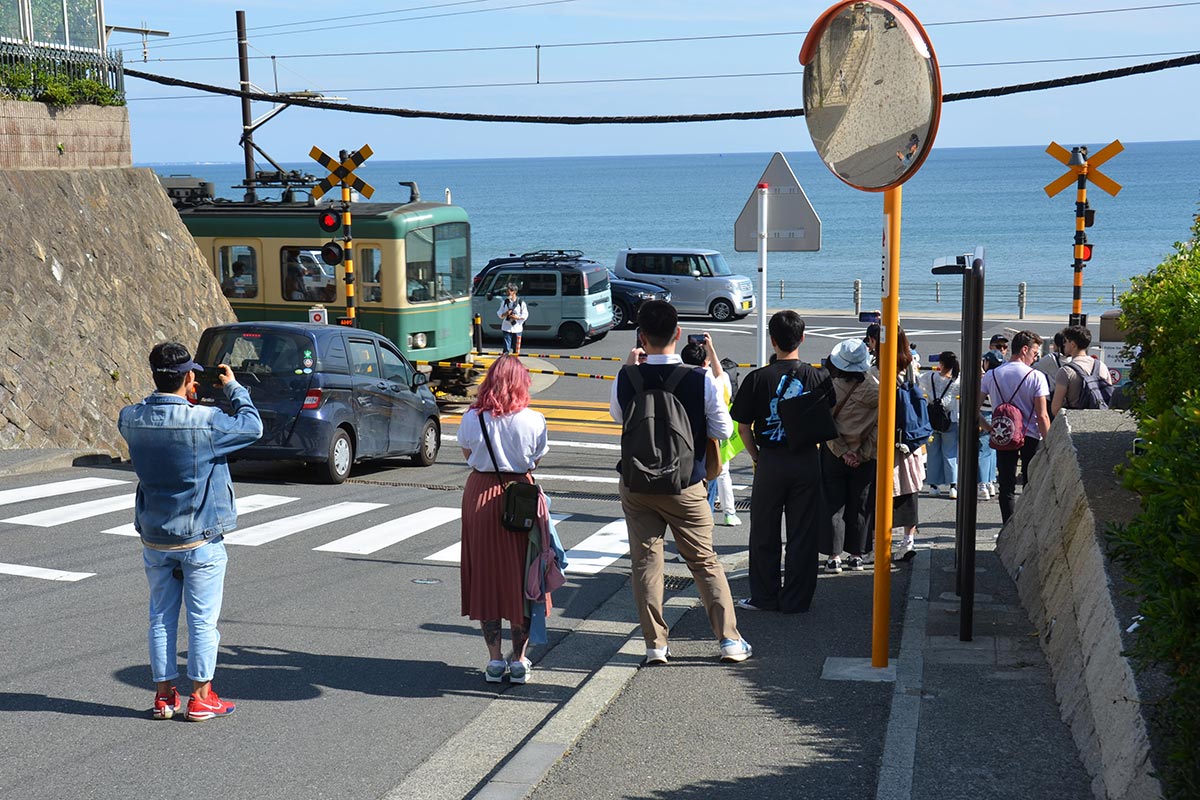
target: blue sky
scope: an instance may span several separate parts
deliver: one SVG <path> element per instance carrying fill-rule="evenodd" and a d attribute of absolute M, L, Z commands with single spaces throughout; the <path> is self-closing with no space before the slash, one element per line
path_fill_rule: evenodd
<path fill-rule="evenodd" d="M 106 0 L 106 23 L 169 30 L 171 38 L 150 38 L 147 63 L 138 36 L 114 32 L 110 44 L 122 48 L 130 68 L 236 88 L 235 8 L 247 12 L 253 82 L 265 89 L 321 91 L 360 104 L 433 110 L 536 115 L 652 115 L 794 108 L 802 105 L 798 55 L 805 30 L 830 3 L 774 0 L 735 3 L 719 0 L 558 0 L 389 0 L 332 4 L 272 0 Z M 944 92 L 964 91 L 1103 70 L 1197 52 L 1200 4 L 1145 0 L 996 0 L 988 2 L 913 1 L 909 7 L 927 26 L 941 65 Z M 399 119 L 292 108 L 262 127 L 255 138 L 277 161 L 304 161 L 314 143 L 331 153 L 369 143 L 384 160 L 680 153 L 803 151 L 813 148 L 802 119 L 636 126 L 557 126 Z M 1068 144 L 1197 139 L 1194 99 L 1200 65 L 1032 94 L 946 104 L 938 136 L 938 146 L 992 146 L 1058 143 Z M 240 161 L 238 99 L 207 96 L 130 78 L 127 82 L 135 162 Z M 744 37 L 563 47 L 555 45 L 731 35 Z M 507 50 L 400 54 L 393 51 L 499 47 Z M 1075 16 L 988 22 L 978 20 L 1056 13 Z M 649 81 L 632 79 L 756 74 L 756 76 Z M 534 82 L 539 44 L 541 85 L 478 86 Z M 1089 59 L 1056 63 L 995 64 L 1050 59 Z M 1141 10 L 1082 15 L 1077 12 L 1122 8 Z M 271 107 L 256 102 L 255 117 Z M 337 54 L 381 51 L 369 57 Z"/>

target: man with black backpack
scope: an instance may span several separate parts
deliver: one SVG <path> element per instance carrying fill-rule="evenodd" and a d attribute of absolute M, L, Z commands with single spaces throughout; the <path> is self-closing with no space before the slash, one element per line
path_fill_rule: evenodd
<path fill-rule="evenodd" d="M 1106 366 L 1102 361 L 1086 354 L 1091 342 L 1091 334 L 1087 327 L 1075 324 L 1062 330 L 1064 358 L 1057 373 L 1051 404 L 1052 414 L 1056 415 L 1062 409 L 1108 409 L 1113 391 L 1111 376 Z"/>
<path fill-rule="evenodd" d="M 786 429 L 778 411 L 782 402 L 812 392 L 815 400 L 833 407 L 837 401 L 829 373 L 799 360 L 798 349 L 804 338 L 805 321 L 792 310 L 776 312 L 769 321 L 768 330 L 776 360 L 748 374 L 741 382 L 730 411 L 748 454 L 756 465 L 751 500 L 751 511 L 749 580 L 751 596 L 738 602 L 739 607 L 751 610 L 777 610 L 786 613 L 808 612 L 816 586 L 820 542 L 830 537 L 832 519 L 825 502 L 819 454 L 816 444 L 789 445 Z M 781 544 L 781 527 L 786 512 L 786 552 Z M 784 573 L 782 589 L 780 583 L 781 555 Z"/>
<path fill-rule="evenodd" d="M 623 425 L 619 490 L 630 542 L 632 586 L 646 647 L 645 665 L 666 664 L 668 659 L 668 631 L 663 614 L 663 547 L 665 530 L 669 527 L 679 552 L 691 571 L 714 633 L 720 642 L 721 661 L 740 662 L 751 656 L 751 647 L 737 630 L 735 608 L 724 570 L 712 546 L 713 521 L 705 485 L 707 440 L 730 438 L 734 427 L 719 391 L 702 369 L 684 365 L 675 351 L 680 334 L 676 309 L 668 302 L 650 300 L 643 304 L 638 312 L 639 340 L 614 382 L 610 404 L 612 418 Z"/>
<path fill-rule="evenodd" d="M 1032 331 L 1019 331 L 1012 340 L 1012 354 L 1009 361 L 986 372 L 981 381 L 980 407 L 985 395 L 991 400 L 992 414 L 991 422 L 983 421 L 983 427 L 990 432 L 990 446 L 996 450 L 1000 508 L 1003 522 L 1007 522 L 1015 507 L 1017 466 L 1019 461 L 1028 484 L 1030 477 L 1030 464 L 1041 441 L 1049 432 L 1050 420 L 1047 408 L 1048 385 L 1044 374 L 1032 368 L 1032 364 L 1039 358 L 1042 338 Z"/>

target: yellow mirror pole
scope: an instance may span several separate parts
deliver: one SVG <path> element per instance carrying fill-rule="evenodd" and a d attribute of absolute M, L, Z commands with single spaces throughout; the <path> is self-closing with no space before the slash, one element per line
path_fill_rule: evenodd
<path fill-rule="evenodd" d="M 898 186 L 884 192 L 884 239 L 882 297 L 882 315 L 878 353 L 880 377 L 876 495 L 875 557 L 872 636 L 872 667 L 883 668 L 888 667 L 889 643 L 891 568 L 891 537 L 893 513 L 893 472 L 895 456 L 895 428 L 899 302 L 900 251 L 902 188 Z"/>

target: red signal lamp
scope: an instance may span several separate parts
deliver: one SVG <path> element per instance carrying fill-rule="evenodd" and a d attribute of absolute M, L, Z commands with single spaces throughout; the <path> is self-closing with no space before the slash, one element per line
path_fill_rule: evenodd
<path fill-rule="evenodd" d="M 344 255 L 343 247 L 335 241 L 331 241 L 322 246 L 321 251 L 321 259 L 328 265 L 335 266 L 342 263 Z"/>
<path fill-rule="evenodd" d="M 1081 254 L 1080 259 L 1085 262 L 1089 261 L 1092 257 L 1093 253 L 1094 245 L 1087 243 L 1083 243 L 1081 246 Z"/>
<path fill-rule="evenodd" d="M 342 225 L 341 215 L 335 211 L 327 209 L 319 212 L 318 223 L 323 231 L 332 233 L 338 230 Z"/>

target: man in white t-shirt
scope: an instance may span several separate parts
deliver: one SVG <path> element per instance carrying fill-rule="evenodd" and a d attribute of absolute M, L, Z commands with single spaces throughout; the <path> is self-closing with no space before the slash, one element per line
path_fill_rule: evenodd
<path fill-rule="evenodd" d="M 506 288 L 506 296 L 496 314 L 502 321 L 501 327 L 503 342 L 503 352 L 519 356 L 524 322 L 528 317 L 528 310 L 525 302 L 518 297 L 518 290 L 515 284 L 509 283 Z"/>
<path fill-rule="evenodd" d="M 1083 375 L 1097 374 L 1101 379 L 1111 384 L 1111 376 L 1105 364 L 1086 353 L 1091 343 L 1091 333 L 1085 326 L 1073 325 L 1061 331 L 1064 339 L 1063 350 L 1064 358 L 1057 373 L 1051 404 L 1052 413 L 1056 415 L 1062 408 L 1082 408 L 1081 397 L 1084 387 Z"/>
<path fill-rule="evenodd" d="M 1031 366 L 1040 354 L 1042 338 L 1032 331 L 1019 331 L 1012 340 L 1012 354 L 1009 361 L 986 372 L 981 381 L 981 406 L 984 394 L 988 397 L 993 409 L 1008 402 L 1020 409 L 1025 425 L 1025 444 L 1018 450 L 996 450 L 1000 505 L 1003 522 L 1007 522 L 1015 507 L 1017 466 L 1019 461 L 1028 486 L 1031 475 L 1029 466 L 1041 441 L 1049 432 L 1050 422 L 1047 406 L 1049 391 L 1045 375 Z"/>

